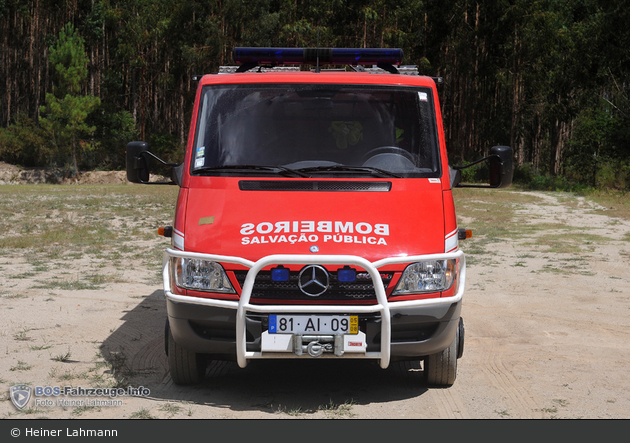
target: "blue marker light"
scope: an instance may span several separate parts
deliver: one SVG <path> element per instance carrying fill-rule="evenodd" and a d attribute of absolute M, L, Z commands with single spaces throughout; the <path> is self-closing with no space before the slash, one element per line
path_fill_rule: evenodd
<path fill-rule="evenodd" d="M 272 281 L 277 282 L 284 282 L 289 280 L 289 269 L 285 268 L 275 268 L 271 270 L 271 277 Z"/>
<path fill-rule="evenodd" d="M 341 282 L 354 282 L 356 279 L 356 270 L 351 268 L 345 267 L 341 269 L 338 269 L 337 273 L 338 281 Z"/>
<path fill-rule="evenodd" d="M 301 64 L 304 56 L 304 50 L 301 48 L 270 48 L 242 47 L 233 48 L 233 58 L 236 63 L 246 63 L 255 62 L 261 64 Z"/>
<path fill-rule="evenodd" d="M 360 65 L 364 64 L 371 65 L 371 64 L 386 63 L 395 65 L 402 63 L 403 55 L 402 49 L 392 48 L 393 49 L 371 48 L 340 48 L 338 49 L 333 49 L 333 63 L 340 64 Z"/>

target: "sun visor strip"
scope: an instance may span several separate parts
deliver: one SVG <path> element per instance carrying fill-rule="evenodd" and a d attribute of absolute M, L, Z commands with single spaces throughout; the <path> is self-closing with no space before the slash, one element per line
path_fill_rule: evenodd
<path fill-rule="evenodd" d="M 243 191 L 309 191 L 332 192 L 389 192 L 393 183 L 385 181 L 329 181 L 319 180 L 315 181 L 303 180 L 243 180 L 239 182 L 239 189 Z"/>

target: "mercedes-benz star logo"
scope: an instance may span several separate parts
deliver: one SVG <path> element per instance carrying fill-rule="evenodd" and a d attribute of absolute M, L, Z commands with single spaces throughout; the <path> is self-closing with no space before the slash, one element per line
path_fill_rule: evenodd
<path fill-rule="evenodd" d="M 299 275 L 298 284 L 301 291 L 305 294 L 312 297 L 316 297 L 324 293 L 329 288 L 329 275 L 325 268 L 319 265 L 308 265 L 302 269 Z"/>

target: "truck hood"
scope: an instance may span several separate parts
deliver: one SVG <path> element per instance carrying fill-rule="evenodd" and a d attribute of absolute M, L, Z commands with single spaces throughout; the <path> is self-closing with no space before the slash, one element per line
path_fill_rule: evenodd
<path fill-rule="evenodd" d="M 351 190 L 318 190 L 317 185 L 307 191 L 282 188 L 282 183 L 296 183 L 296 181 L 273 181 L 276 190 L 270 190 L 268 185 L 243 191 L 242 180 L 223 177 L 201 178 L 188 192 L 184 237 L 185 251 L 240 257 L 255 261 L 265 256 L 275 254 L 358 255 L 370 261 L 391 257 L 445 252 L 445 231 L 442 188 L 438 179 L 393 180 L 386 182 L 369 182 L 357 181 L 340 183 L 391 183 L 389 191 Z M 310 186 L 313 180 L 301 182 Z M 257 180 L 264 184 L 271 181 Z"/>

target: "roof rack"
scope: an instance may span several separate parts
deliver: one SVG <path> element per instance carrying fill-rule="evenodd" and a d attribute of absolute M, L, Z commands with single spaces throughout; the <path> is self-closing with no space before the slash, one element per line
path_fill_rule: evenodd
<path fill-rule="evenodd" d="M 262 72 L 260 73 L 271 72 L 298 72 L 302 70 L 299 66 L 265 66 L 259 65 L 255 72 Z M 350 66 L 350 68 L 357 72 L 363 72 L 373 74 L 381 74 L 389 72 L 374 65 L 371 67 L 359 67 L 363 69 L 358 69 L 354 66 Z M 417 66 L 413 65 L 399 66 L 397 69 L 401 75 L 419 75 Z M 235 73 L 239 70 L 240 66 L 220 66 L 219 69 L 218 74 L 231 74 Z M 343 68 L 337 69 L 321 69 L 321 72 L 343 72 L 348 70 Z M 200 79 L 201 76 L 197 76 L 200 78 L 192 78 L 195 80 Z"/>

